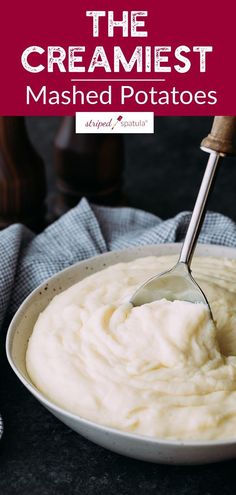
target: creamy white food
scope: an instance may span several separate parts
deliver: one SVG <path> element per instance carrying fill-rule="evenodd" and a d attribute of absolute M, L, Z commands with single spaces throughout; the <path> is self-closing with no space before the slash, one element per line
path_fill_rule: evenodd
<path fill-rule="evenodd" d="M 208 298 L 211 306 L 216 325 L 211 320 L 206 306 L 187 302 L 162 300 L 134 308 L 128 302 L 135 289 L 149 277 L 172 266 L 175 260 L 174 256 L 141 258 L 128 263 L 119 263 L 92 275 L 55 297 L 39 317 L 30 339 L 26 357 L 27 370 L 33 382 L 40 391 L 54 403 L 75 414 L 98 423 L 133 433 L 168 439 L 220 439 L 236 437 L 236 261 L 210 258 L 194 258 L 193 272 Z"/>

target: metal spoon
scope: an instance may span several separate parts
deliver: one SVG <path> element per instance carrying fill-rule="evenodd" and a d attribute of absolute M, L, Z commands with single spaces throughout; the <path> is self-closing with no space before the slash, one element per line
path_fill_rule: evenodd
<path fill-rule="evenodd" d="M 169 270 L 153 277 L 145 282 L 134 294 L 130 302 L 135 306 L 139 306 L 143 304 L 148 303 L 165 298 L 170 301 L 177 300 L 182 300 L 197 303 L 202 303 L 207 305 L 211 314 L 211 311 L 209 304 L 205 295 L 191 274 L 190 265 L 205 214 L 206 204 L 221 157 L 235 152 L 233 141 L 236 136 L 236 117 L 215 117 L 211 133 L 201 142 L 201 148 L 210 154 L 207 165 L 186 235 L 177 264 Z"/>

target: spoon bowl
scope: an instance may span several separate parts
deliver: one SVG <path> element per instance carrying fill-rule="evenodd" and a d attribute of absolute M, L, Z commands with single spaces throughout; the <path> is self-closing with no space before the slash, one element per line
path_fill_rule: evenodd
<path fill-rule="evenodd" d="M 206 297 L 197 283 L 192 276 L 189 268 L 187 264 L 180 262 L 178 262 L 173 268 L 156 276 L 153 277 L 145 282 L 135 293 L 130 301 L 133 306 L 139 306 L 143 304 L 153 302 L 157 300 L 164 299 L 171 301 L 178 299 L 194 303 L 202 303 L 208 306 L 210 313 L 211 313 L 210 307 Z"/>

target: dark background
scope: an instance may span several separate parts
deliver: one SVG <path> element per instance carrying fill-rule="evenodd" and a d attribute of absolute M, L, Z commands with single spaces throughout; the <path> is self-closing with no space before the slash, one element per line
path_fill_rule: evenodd
<path fill-rule="evenodd" d="M 1 364 L 0 379 L 0 407 L 5 423 L 5 432 L 0 444 L 0 495 L 7 495 L 144 495 L 148 494 L 169 495 L 227 495 L 236 493 L 235 468 L 235 461 L 206 466 L 186 467 L 155 465 L 129 459 L 112 453 L 91 443 L 72 431 L 61 423 L 48 412 L 29 394 L 10 369 L 4 354 L 4 332 L 0 336 L 0 360 Z M 207 154 L 200 151 L 199 146 L 201 139 L 208 133 L 211 123 L 210 118 L 156 118 L 156 135 L 125 135 L 125 161 L 124 188 L 129 204 L 155 213 L 164 218 L 172 216 L 183 210 L 188 210 L 192 208 L 206 163 Z M 53 169 L 53 151 L 52 144 L 60 119 L 56 118 L 33 118 L 27 118 L 27 124 L 32 140 L 47 164 L 47 168 L 50 196 L 48 204 L 52 204 L 55 179 Z M 224 161 L 220 170 L 210 204 L 210 208 L 236 218 L 235 198 L 236 178 L 236 160 L 228 158 Z"/>
<path fill-rule="evenodd" d="M 168 218 L 183 210 L 192 210 L 207 160 L 208 154 L 200 150 L 201 140 L 209 133 L 213 118 L 205 117 L 157 117 L 155 121 L 155 135 L 124 135 L 125 151 L 124 190 L 128 205 L 153 212 L 162 218 Z M 53 200 L 52 193 L 55 188 L 55 179 L 53 159 L 53 141 L 61 119 L 54 117 L 27 117 L 27 125 L 29 134 L 36 148 L 44 159 L 48 175 L 50 198 L 49 200 L 50 208 Z M 209 203 L 209 208 L 222 213 L 236 219 L 235 193 L 236 187 L 236 158 L 226 158 L 220 168 L 213 193 Z"/>

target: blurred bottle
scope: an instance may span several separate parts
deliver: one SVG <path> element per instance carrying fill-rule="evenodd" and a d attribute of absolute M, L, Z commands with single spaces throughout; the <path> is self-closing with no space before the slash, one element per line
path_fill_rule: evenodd
<path fill-rule="evenodd" d="M 64 117 L 58 133 L 55 140 L 55 164 L 57 177 L 58 199 L 55 206 L 55 212 L 58 216 L 77 204 L 80 199 L 84 196 L 92 202 L 102 205 L 117 205 L 121 204 L 123 200 L 122 189 L 122 180 L 124 160 L 123 145 L 122 135 L 112 134 L 75 134 L 75 121 L 74 117 Z"/>
<path fill-rule="evenodd" d="M 18 221 L 37 231 L 44 227 L 45 207 L 44 202 L 46 194 L 46 184 L 44 166 L 43 162 L 33 147 L 28 137 L 25 125 L 24 117 L 0 117 L 0 229 Z"/>

